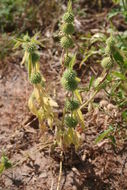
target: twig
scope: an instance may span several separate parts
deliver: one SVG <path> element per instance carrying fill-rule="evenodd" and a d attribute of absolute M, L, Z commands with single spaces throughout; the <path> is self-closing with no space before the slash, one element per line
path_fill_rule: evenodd
<path fill-rule="evenodd" d="M 61 151 L 61 159 L 60 164 L 59 175 L 58 179 L 57 190 L 60 190 L 60 186 L 62 174 L 62 170 L 63 162 L 63 151 Z"/>

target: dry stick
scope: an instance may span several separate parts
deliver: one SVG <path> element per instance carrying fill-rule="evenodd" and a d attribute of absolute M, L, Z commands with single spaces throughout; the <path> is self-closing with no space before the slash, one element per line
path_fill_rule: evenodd
<path fill-rule="evenodd" d="M 63 164 L 62 159 L 63 161 L 62 157 L 63 159 L 63 151 L 61 151 L 61 159 L 60 164 L 59 175 L 58 179 L 57 190 L 60 190 L 60 186 L 62 174 L 62 168 Z"/>

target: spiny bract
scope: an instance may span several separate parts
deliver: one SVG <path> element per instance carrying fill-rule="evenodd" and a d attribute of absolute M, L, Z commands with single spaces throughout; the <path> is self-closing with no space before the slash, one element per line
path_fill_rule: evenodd
<path fill-rule="evenodd" d="M 72 23 L 74 21 L 74 17 L 73 13 L 69 12 L 65 13 L 63 16 L 63 20 L 67 23 Z"/>
<path fill-rule="evenodd" d="M 71 48 L 73 45 L 73 41 L 70 37 L 66 36 L 65 36 L 61 38 L 60 42 L 62 47 L 65 49 Z"/>
<path fill-rule="evenodd" d="M 75 78 L 77 75 L 75 71 L 71 69 L 66 69 L 63 74 L 63 77 L 62 78 L 69 82 L 70 82 L 75 79 Z"/>
<path fill-rule="evenodd" d="M 25 43 L 23 46 L 24 50 L 28 52 L 29 53 L 33 53 L 36 49 L 36 45 L 30 42 L 29 43 Z"/>
<path fill-rule="evenodd" d="M 32 73 L 30 80 L 30 81 L 32 84 L 36 84 L 40 83 L 42 78 L 41 79 L 41 74 L 38 72 L 34 73 Z"/>
<path fill-rule="evenodd" d="M 65 106 L 67 110 L 72 111 L 73 111 L 78 109 L 80 104 L 79 103 L 77 100 L 67 100 Z"/>
<path fill-rule="evenodd" d="M 64 61 L 64 65 L 65 67 L 69 67 L 69 63 L 71 62 L 72 58 L 71 56 L 67 55 L 65 55 Z"/>
<path fill-rule="evenodd" d="M 78 121 L 72 117 L 70 116 L 66 116 L 65 118 L 65 122 L 64 120 L 66 126 L 71 128 L 75 128 L 78 123 Z"/>
<path fill-rule="evenodd" d="M 74 25 L 70 23 L 65 23 L 64 25 L 63 23 L 61 30 L 62 28 L 62 32 L 68 35 L 72 35 L 74 32 Z"/>
<path fill-rule="evenodd" d="M 106 57 L 102 60 L 101 65 L 103 68 L 107 68 L 111 66 L 111 58 L 110 57 Z"/>

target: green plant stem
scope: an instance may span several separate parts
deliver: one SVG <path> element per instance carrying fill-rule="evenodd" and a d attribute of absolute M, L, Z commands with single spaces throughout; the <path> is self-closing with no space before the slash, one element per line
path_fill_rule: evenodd
<path fill-rule="evenodd" d="M 99 87 L 93 94 L 89 100 L 86 102 L 82 102 L 84 103 L 80 106 L 80 110 L 86 107 L 94 98 L 99 91 L 100 89 Z M 99 83 L 98 87 L 103 83 L 107 76 L 109 72 L 109 68 L 106 72 L 105 70 L 103 74 L 102 72 L 103 79 L 102 77 L 102 81 Z"/>
<path fill-rule="evenodd" d="M 94 98 L 98 92 L 100 90 L 96 90 L 88 101 L 83 103 L 80 107 L 80 110 L 86 107 Z"/>

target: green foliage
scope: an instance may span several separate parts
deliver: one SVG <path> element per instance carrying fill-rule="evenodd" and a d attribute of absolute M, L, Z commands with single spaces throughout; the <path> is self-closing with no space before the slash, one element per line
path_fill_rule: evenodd
<path fill-rule="evenodd" d="M 3 171 L 12 167 L 12 164 L 9 160 L 4 154 L 1 158 L 0 169 L 0 174 L 4 172 Z"/>
<path fill-rule="evenodd" d="M 3 31 L 7 29 L 8 28 L 14 28 L 17 24 L 16 16 L 20 18 L 25 10 L 26 2 L 28 1 L 17 0 L 13 1 L 15 0 L 1 0 L 0 5 L 0 30 Z"/>
<path fill-rule="evenodd" d="M 126 23 L 127 21 L 127 0 L 114 0 L 112 1 L 116 4 L 119 4 L 119 8 L 113 9 L 111 11 L 108 16 L 109 20 L 110 19 L 119 14 L 122 14 L 125 19 Z"/>
<path fill-rule="evenodd" d="M 113 127 L 111 126 L 110 125 L 109 129 L 106 130 L 97 137 L 95 141 L 96 144 L 103 140 L 103 139 L 108 137 L 113 130 Z"/>

